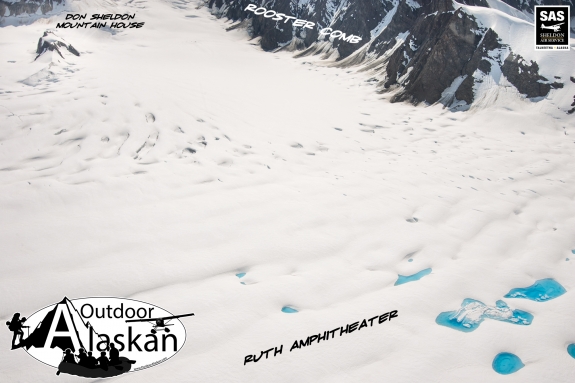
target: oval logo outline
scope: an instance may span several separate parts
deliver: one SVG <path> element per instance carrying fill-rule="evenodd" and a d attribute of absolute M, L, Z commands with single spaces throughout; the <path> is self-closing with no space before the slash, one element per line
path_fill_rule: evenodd
<path fill-rule="evenodd" d="M 66 336 L 56 336 L 63 319 L 66 324 L 72 323 L 77 337 L 81 338 L 76 328 L 82 327 L 74 317 L 76 313 L 84 325 L 98 335 L 88 341 L 90 350 L 102 352 L 100 345 L 113 343 L 122 333 L 110 337 L 105 333 L 100 335 L 93 329 L 104 327 L 108 330 L 120 327 L 116 324 L 121 321 L 124 328 L 128 327 L 128 333 L 134 338 L 129 346 L 120 341 L 121 346 L 119 352 L 134 357 L 134 354 L 139 354 L 138 359 L 129 359 L 134 367 L 124 372 L 134 372 L 158 365 L 170 359 L 182 349 L 187 339 L 187 332 L 179 316 L 174 316 L 171 312 L 153 304 L 135 299 L 109 296 L 94 296 L 70 299 L 66 297 L 60 302 L 45 306 L 30 315 L 24 324 L 28 326 L 29 337 L 22 341 L 23 344 L 41 325 L 50 313 L 55 312 L 50 324 L 47 338 L 44 343 L 44 347 L 24 346 L 25 351 L 35 359 L 51 367 L 58 368 L 62 363 L 55 362 L 55 357 L 45 358 L 44 348 L 53 355 L 56 351 L 61 357 L 62 351 L 53 343 Z M 157 316 L 164 317 L 174 317 L 168 320 L 176 323 L 163 323 L 157 328 L 158 322 L 153 323 L 150 319 Z M 158 343 L 156 334 L 162 331 L 166 331 L 162 338 L 163 351 L 158 350 Z M 166 337 L 173 338 L 174 351 L 166 351 Z M 151 358 L 146 357 L 140 362 L 143 353 L 159 352 L 163 355 Z M 145 334 L 145 339 L 151 336 L 155 341 L 150 340 L 142 347 L 143 343 L 138 343 L 138 339 Z M 133 333 L 132 328 L 138 323 L 126 322 L 126 318 L 133 319 L 132 322 L 141 322 L 139 331 Z M 70 304 L 75 309 L 74 313 L 63 308 L 58 310 L 59 305 Z M 146 334 L 143 326 L 147 322 L 152 323 L 151 334 Z M 101 317 L 97 317 L 98 311 L 93 307 L 102 302 L 109 307 L 99 307 Z M 83 316 L 89 310 L 84 310 L 85 305 L 90 305 L 93 309 L 87 317 Z M 103 326 L 104 321 L 111 321 L 116 323 Z M 114 302 L 121 306 L 111 307 L 110 302 Z M 133 310 L 131 316 L 126 316 L 129 309 Z M 76 345 L 73 351 L 78 352 L 80 347 Z M 54 318 L 58 315 L 58 322 L 54 325 Z M 108 336 L 108 341 L 102 340 L 102 336 Z M 87 341 L 83 338 L 84 342 L 80 342 L 81 347 Z M 81 305 L 79 310 L 73 303 Z M 121 313 L 118 318 L 117 312 L 119 308 Z M 133 345 L 135 347 L 128 350 L 126 348 Z M 141 315 L 143 310 L 147 315 Z M 67 328 L 68 332 L 72 332 L 70 328 Z M 49 339 L 51 344 L 46 345 Z M 70 315 L 64 314 L 66 310 Z M 150 347 L 150 341 L 154 347 Z M 155 315 L 151 316 L 153 310 Z"/>

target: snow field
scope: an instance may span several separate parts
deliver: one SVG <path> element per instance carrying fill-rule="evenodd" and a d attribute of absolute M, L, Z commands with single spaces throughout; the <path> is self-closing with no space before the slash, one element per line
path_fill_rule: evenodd
<path fill-rule="evenodd" d="M 443 382 L 569 382 L 574 378 L 573 361 L 565 347 L 574 342 L 573 261 L 565 261 L 575 247 L 575 190 L 572 167 L 575 144 L 573 118 L 550 106 L 550 99 L 537 103 L 511 97 L 490 108 L 455 114 L 442 108 L 387 103 L 362 73 L 307 64 L 284 53 L 264 53 L 240 31 L 225 33 L 225 24 L 194 3 L 143 1 L 116 5 L 119 12 L 134 12 L 145 27 L 113 34 L 100 30 L 56 31 L 82 54 L 32 62 L 38 37 L 57 21 L 1 29 L 3 59 L 0 63 L 0 218 L 2 253 L 0 317 L 8 319 L 15 310 L 28 314 L 65 296 L 123 296 L 156 304 L 172 312 L 196 312 L 195 318 L 183 320 L 189 337 L 182 351 L 167 363 L 141 372 L 118 377 L 117 381 L 280 382 L 426 381 Z M 466 334 L 435 324 L 438 313 L 459 308 L 464 298 L 474 298 L 491 307 L 508 292 L 545 278 L 555 278 L 568 292 L 549 302 L 503 299 L 513 308 L 534 314 L 533 324 L 521 327 L 493 320 Z M 71 381 L 23 353 L 3 351 L 0 360 L 1 376 L 8 381 Z M 289 352 L 294 340 L 396 309 L 400 316 L 388 323 Z M 490 365 L 500 351 L 518 355 L 526 366 L 510 376 L 498 375 Z M 282 344 L 284 354 L 244 366 L 244 356 Z M 434 272 L 418 281 L 394 287 L 398 275 L 412 275 L 428 267 Z M 37 76 L 33 86 L 21 82 L 43 70 L 53 72 L 47 77 Z M 280 310 L 287 305 L 299 311 L 288 315 Z M 11 334 L 4 330 L 0 341 L 7 345 Z M 103 13 L 97 5 L 85 12 Z"/>

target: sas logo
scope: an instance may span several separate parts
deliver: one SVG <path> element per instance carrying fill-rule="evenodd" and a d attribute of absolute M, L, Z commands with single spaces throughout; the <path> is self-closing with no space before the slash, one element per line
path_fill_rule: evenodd
<path fill-rule="evenodd" d="M 570 48 L 569 42 L 570 32 L 570 6 L 565 6 L 558 5 L 554 6 L 535 6 L 535 50 L 563 50 L 568 51 Z"/>
<path fill-rule="evenodd" d="M 39 310 L 26 319 L 16 312 L 10 321 L 6 322 L 9 330 L 13 332 L 12 349 L 23 349 L 39 361 L 58 369 L 57 374 L 63 373 L 91 378 L 105 378 L 143 369 L 159 364 L 173 356 L 183 347 L 186 337 L 186 331 L 179 318 L 193 316 L 194 313 L 175 315 L 157 306 L 131 299 L 108 297 L 90 297 L 70 300 L 66 298 L 59 302 Z"/>

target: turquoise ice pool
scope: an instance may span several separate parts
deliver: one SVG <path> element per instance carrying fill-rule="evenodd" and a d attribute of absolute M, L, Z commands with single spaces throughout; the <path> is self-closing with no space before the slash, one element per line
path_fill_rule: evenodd
<path fill-rule="evenodd" d="M 478 328 L 484 319 L 491 319 L 519 325 L 530 325 L 533 319 L 533 315 L 527 312 L 520 310 L 513 310 L 504 302 L 500 300 L 496 302 L 496 306 L 492 307 L 488 306 L 481 302 L 473 299 L 468 298 L 463 300 L 460 308 L 456 311 L 441 312 L 436 319 L 436 323 L 462 332 L 471 332 Z"/>
<path fill-rule="evenodd" d="M 568 354 L 572 357 L 575 358 L 575 344 L 569 344 L 567 348 L 567 350 Z"/>
<path fill-rule="evenodd" d="M 551 300 L 563 295 L 566 291 L 564 287 L 553 279 L 549 278 L 536 281 L 533 285 L 523 288 L 517 288 L 513 289 L 503 297 L 510 298 L 522 298 L 540 302 Z"/>
<path fill-rule="evenodd" d="M 432 271 L 432 269 L 431 268 L 427 268 L 415 274 L 408 276 L 406 276 L 398 275 L 398 279 L 395 283 L 394 285 L 399 285 L 410 282 L 419 280 L 425 276 L 429 275 Z"/>
<path fill-rule="evenodd" d="M 493 361 L 492 366 L 497 373 L 505 375 L 514 373 L 524 367 L 524 365 L 520 358 L 515 355 L 511 353 L 504 352 L 496 355 Z"/>

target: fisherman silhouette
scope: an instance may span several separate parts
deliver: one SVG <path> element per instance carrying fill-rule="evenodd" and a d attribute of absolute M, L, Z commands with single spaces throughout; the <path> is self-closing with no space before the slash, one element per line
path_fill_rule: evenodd
<path fill-rule="evenodd" d="M 109 357 L 110 361 L 110 365 L 117 365 L 122 363 L 119 358 L 119 350 L 116 348 L 115 347 L 114 343 L 110 343 Z"/>
<path fill-rule="evenodd" d="M 23 324 L 27 319 L 24 317 L 20 319 L 20 313 L 15 313 L 11 321 L 7 321 L 6 324 L 8 326 L 9 330 L 13 332 L 12 345 L 12 349 L 16 349 L 16 341 L 18 337 L 21 343 L 24 333 L 22 328 L 27 328 L 30 326 L 24 326 Z"/>
<path fill-rule="evenodd" d="M 97 360 L 99 364 L 99 367 L 106 371 L 108 370 L 109 365 L 109 361 L 107 357 L 106 356 L 106 352 L 102 350 L 101 355 Z"/>

